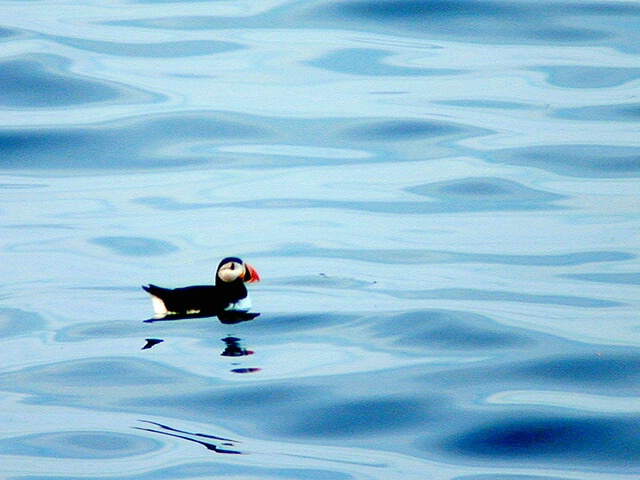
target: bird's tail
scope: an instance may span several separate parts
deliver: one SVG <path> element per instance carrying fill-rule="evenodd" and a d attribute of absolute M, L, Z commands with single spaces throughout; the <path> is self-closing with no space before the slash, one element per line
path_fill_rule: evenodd
<path fill-rule="evenodd" d="M 165 315 L 169 313 L 169 312 L 163 300 L 156 294 L 163 289 L 151 284 L 147 286 L 142 286 L 143 289 L 151 295 L 152 306 L 155 314 L 158 315 Z"/>

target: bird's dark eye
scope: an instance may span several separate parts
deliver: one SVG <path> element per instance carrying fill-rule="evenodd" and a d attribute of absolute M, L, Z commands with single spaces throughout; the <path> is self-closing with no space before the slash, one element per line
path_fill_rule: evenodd
<path fill-rule="evenodd" d="M 230 269 L 233 270 L 235 269 L 235 263 L 232 262 L 230 266 Z"/>

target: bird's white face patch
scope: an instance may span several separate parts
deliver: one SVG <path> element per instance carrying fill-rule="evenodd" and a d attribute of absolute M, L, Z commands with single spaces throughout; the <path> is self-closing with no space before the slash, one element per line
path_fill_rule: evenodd
<path fill-rule="evenodd" d="M 248 295 L 244 298 L 235 303 L 230 304 L 229 306 L 225 308 L 225 311 L 231 311 L 248 312 L 251 308 L 251 301 Z"/>
<path fill-rule="evenodd" d="M 245 269 L 243 265 L 237 262 L 227 262 L 220 267 L 217 274 L 220 279 L 225 282 L 231 282 L 236 280 L 240 277 L 244 276 L 245 272 Z"/>

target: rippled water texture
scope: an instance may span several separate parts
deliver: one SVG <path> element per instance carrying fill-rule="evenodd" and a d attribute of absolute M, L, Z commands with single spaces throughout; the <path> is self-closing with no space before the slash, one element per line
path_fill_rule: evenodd
<path fill-rule="evenodd" d="M 0 1 L 0 404 L 0 477 L 10 479 L 281 479 L 622 480 L 640 475 L 639 193 L 640 159 L 640 4 L 630 0 L 476 0 L 160 1 Z M 211 283 L 219 259 L 237 254 L 257 268 L 263 281 L 249 285 L 256 319 L 234 323 L 207 317 L 153 321 L 148 295 L 138 287 L 150 282 L 169 287 Z"/>

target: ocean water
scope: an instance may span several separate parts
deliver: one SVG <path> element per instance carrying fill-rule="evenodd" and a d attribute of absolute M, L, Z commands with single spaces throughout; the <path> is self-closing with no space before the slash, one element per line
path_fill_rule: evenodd
<path fill-rule="evenodd" d="M 0 479 L 76 479 L 527 480 L 630 479 L 640 476 L 640 99 L 640 3 L 630 0 L 526 0 L 78 1 L 1 1 L 0 12 Z M 232 325 L 210 318 L 149 323 L 151 304 L 139 286 L 150 282 L 173 287 L 211 282 L 220 257 L 239 255 L 260 271 L 262 282 L 249 285 L 257 319 Z"/>

